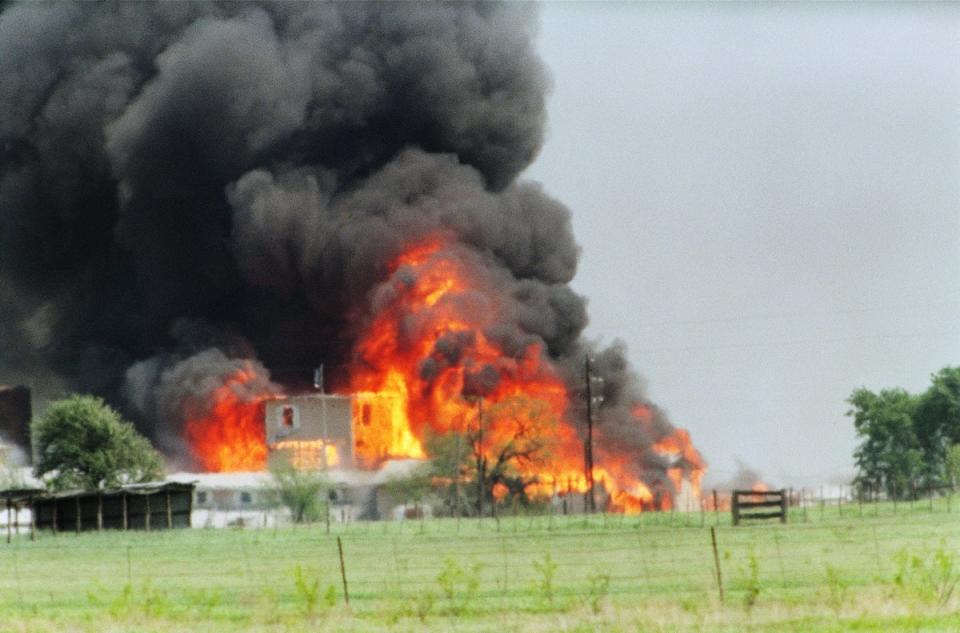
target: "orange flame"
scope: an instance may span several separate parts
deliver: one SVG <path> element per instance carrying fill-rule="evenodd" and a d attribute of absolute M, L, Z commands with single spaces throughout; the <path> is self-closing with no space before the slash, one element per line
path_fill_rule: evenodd
<path fill-rule="evenodd" d="M 360 467 L 376 467 L 389 458 L 427 458 L 425 446 L 429 435 L 455 432 L 468 435 L 476 450 L 491 464 L 518 449 L 533 449 L 511 463 L 511 469 L 528 483 L 527 494 L 544 497 L 585 493 L 589 486 L 584 471 L 583 439 L 569 419 L 570 397 L 566 385 L 537 341 L 507 352 L 495 333 L 506 322 L 496 286 L 479 254 L 437 238 L 408 250 L 391 266 L 389 278 L 375 293 L 376 315 L 359 336 L 350 373 L 355 459 Z M 267 455 L 261 401 L 273 393 L 251 393 L 257 375 L 249 364 L 228 378 L 211 396 L 203 414 L 190 416 L 184 432 L 204 468 L 213 471 L 259 470 L 265 467 Z M 673 507 L 675 494 L 689 481 L 692 494 L 698 495 L 704 464 L 685 430 L 676 429 L 650 447 L 666 461 L 663 477 L 645 481 L 637 472 L 640 456 L 602 448 L 603 442 L 595 443 L 593 478 L 599 508 L 630 513 Z M 338 448 L 318 440 L 283 441 L 273 448 L 287 451 L 297 467 L 334 466 L 342 462 Z M 655 412 L 650 405 L 636 404 L 631 414 L 647 436 L 660 437 L 663 431 L 654 423 Z M 502 482 L 491 482 L 494 498 L 501 501 L 510 491 Z M 595 429 L 595 438 L 602 437 L 602 425 Z"/>
<path fill-rule="evenodd" d="M 276 443 L 272 448 L 275 450 L 285 452 L 289 457 L 290 466 L 298 470 L 318 470 L 329 467 L 334 467 L 340 464 L 340 457 L 336 446 L 322 440 L 283 440 Z"/>
<path fill-rule="evenodd" d="M 351 384 L 359 405 L 354 411 L 358 459 L 371 467 L 389 458 L 424 457 L 424 441 L 431 433 L 466 432 L 484 435 L 480 451 L 492 462 L 517 433 L 540 436 L 550 460 L 531 460 L 515 464 L 521 475 L 533 482 L 527 492 L 543 496 L 555 494 L 559 488 L 567 494 L 586 492 L 588 485 L 583 469 L 583 441 L 567 419 L 570 398 L 566 386 L 537 342 L 509 355 L 490 334 L 501 321 L 502 305 L 477 256 L 436 239 L 408 250 L 392 265 L 390 279 L 377 294 L 379 312 L 358 340 Z M 632 512 L 669 505 L 672 492 L 666 486 L 657 495 L 632 472 L 636 455 L 604 455 L 596 457 L 593 478 L 608 495 L 608 509 Z M 670 485 L 677 491 L 684 472 L 696 472 L 694 485 L 697 489 L 704 464 L 685 431 L 678 430 L 653 449 L 674 454 L 684 463 L 670 469 Z M 633 412 L 639 423 L 649 425 L 652 412 L 643 404 Z M 464 394 L 480 377 L 482 400 Z M 505 488 L 495 487 L 495 498 L 507 494 Z"/>
<path fill-rule="evenodd" d="M 246 393 L 257 378 L 252 366 L 248 363 L 232 375 L 209 396 L 209 409 L 206 413 L 188 417 L 185 427 L 185 435 L 202 467 L 207 471 L 219 472 L 234 471 L 255 471 L 265 469 L 267 454 L 261 402 L 268 394 L 252 398 Z M 193 408 L 201 408 L 194 403 Z"/>

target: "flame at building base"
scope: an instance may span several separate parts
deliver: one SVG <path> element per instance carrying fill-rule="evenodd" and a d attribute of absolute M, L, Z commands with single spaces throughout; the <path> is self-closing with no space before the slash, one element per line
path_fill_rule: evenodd
<path fill-rule="evenodd" d="M 572 420 L 576 414 L 575 397 L 538 339 L 527 336 L 520 345 L 503 332 L 505 303 L 481 256 L 460 245 L 437 238 L 406 251 L 392 266 L 387 280 L 373 293 L 374 314 L 358 337 L 350 372 L 355 460 L 360 467 L 376 468 L 389 459 L 429 459 L 430 439 L 458 433 L 475 456 L 481 456 L 492 499 L 500 501 L 516 490 L 532 498 L 587 493 L 589 485 L 584 469 L 584 434 Z M 705 465 L 683 429 L 658 434 L 649 405 L 636 403 L 628 423 L 652 438 L 647 451 L 656 458 L 657 467 L 652 473 L 640 454 L 598 442 L 592 472 L 596 496 L 602 498 L 600 509 L 630 513 L 671 509 L 685 480 L 696 496 Z M 243 393 L 253 379 L 252 368 L 246 367 L 230 376 L 211 394 L 209 411 L 186 422 L 186 436 L 204 469 L 214 471 L 258 470 L 266 467 L 267 453 L 260 400 L 273 395 Z M 292 441 L 271 448 L 289 451 L 297 467 L 337 467 L 339 456 L 322 442 Z M 596 425 L 595 439 L 603 440 L 604 426 Z"/>
<path fill-rule="evenodd" d="M 375 293 L 376 313 L 358 341 L 350 386 L 364 398 L 391 403 L 389 422 L 375 425 L 363 414 L 357 422 L 357 453 L 371 465 L 390 458 L 424 457 L 429 437 L 457 432 L 472 440 L 472 449 L 491 465 L 510 460 L 505 469 L 522 482 L 527 495 L 544 496 L 587 492 L 589 485 L 584 470 L 583 437 L 571 420 L 574 411 L 570 390 L 539 341 L 532 339 L 507 354 L 500 329 L 507 306 L 482 258 L 463 246 L 438 237 L 410 249 L 393 263 L 388 280 Z M 615 453 L 608 448 L 595 458 L 593 481 L 607 493 L 609 509 L 626 512 L 670 508 L 685 476 L 697 495 L 704 466 L 686 431 L 679 430 L 658 440 L 649 448 L 663 459 L 669 481 L 654 482 L 656 490 L 636 472 L 639 455 Z M 639 404 L 633 422 L 646 425 L 649 409 Z M 492 497 L 508 494 L 501 481 L 492 482 Z"/>
<path fill-rule="evenodd" d="M 258 471 L 267 468 L 267 449 L 263 423 L 262 400 L 272 395 L 268 392 L 249 394 L 248 389 L 259 381 L 253 365 L 247 361 L 244 366 L 226 377 L 221 385 L 208 394 L 205 402 L 189 401 L 183 404 L 187 411 L 187 419 L 184 430 L 185 437 L 190 444 L 196 458 L 205 470 L 212 472 Z"/>

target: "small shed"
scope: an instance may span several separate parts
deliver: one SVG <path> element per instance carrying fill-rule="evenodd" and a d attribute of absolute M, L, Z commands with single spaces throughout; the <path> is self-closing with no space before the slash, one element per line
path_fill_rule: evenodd
<path fill-rule="evenodd" d="M 55 533 L 59 531 L 83 531 L 109 529 L 134 529 L 147 530 L 185 528 L 191 527 L 191 515 L 195 483 L 189 482 L 150 482 L 125 485 L 117 489 L 94 491 L 71 491 L 56 493 L 44 493 L 29 497 L 34 524 L 37 529 L 49 529 Z"/>
<path fill-rule="evenodd" d="M 32 506 L 35 499 L 48 493 L 43 489 L 30 487 L 20 487 L 0 490 L 0 505 L 5 521 L 6 541 L 10 542 L 12 534 L 19 533 L 21 513 L 24 509 L 30 509 L 28 527 L 29 525 L 31 535 L 33 535 L 34 526 L 32 522 Z"/>

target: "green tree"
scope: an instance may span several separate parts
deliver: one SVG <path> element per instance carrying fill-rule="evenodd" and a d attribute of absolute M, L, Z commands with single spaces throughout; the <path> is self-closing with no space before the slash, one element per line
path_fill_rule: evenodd
<path fill-rule="evenodd" d="M 296 523 L 309 523 L 319 520 L 327 509 L 327 496 L 332 487 L 326 475 L 319 470 L 297 469 L 287 460 L 277 459 L 271 465 L 271 482 L 266 486 L 267 500 L 272 506 L 283 506 L 289 509 L 292 520 Z"/>
<path fill-rule="evenodd" d="M 161 457 L 144 437 L 101 399 L 87 395 L 73 395 L 51 405 L 43 416 L 33 422 L 32 431 L 36 461 L 34 468 L 35 476 L 45 480 L 50 489 L 59 490 L 79 488 L 89 490 L 115 487 L 122 484 L 155 480 L 163 477 L 163 466 Z"/>
<path fill-rule="evenodd" d="M 960 443 L 960 367 L 945 367 L 931 377 L 931 386 L 919 396 L 914 417 L 914 425 L 918 440 L 924 453 L 924 484 L 937 485 L 944 479 L 947 454 L 950 447 Z"/>
<path fill-rule="evenodd" d="M 946 452 L 945 465 L 945 469 L 946 481 L 952 488 L 956 488 L 960 483 L 960 444 L 955 444 Z"/>
<path fill-rule="evenodd" d="M 911 493 L 913 484 L 923 473 L 923 451 L 914 429 L 913 416 L 917 406 L 918 398 L 901 389 L 882 390 L 878 393 L 862 388 L 854 391 L 847 401 L 852 407 L 846 414 L 853 417 L 856 432 L 861 441 L 855 451 L 854 456 L 858 472 L 854 483 L 863 490 L 882 490 L 892 498 L 905 498 Z"/>
<path fill-rule="evenodd" d="M 417 466 L 405 473 L 392 477 L 385 482 L 383 486 L 384 491 L 391 495 L 395 500 L 413 504 L 418 515 L 422 516 L 422 507 L 431 495 L 433 491 L 434 483 L 435 463 L 425 463 Z"/>
<path fill-rule="evenodd" d="M 432 434 L 427 437 L 425 445 L 426 451 L 430 458 L 430 472 L 432 479 L 440 489 L 444 513 L 453 516 L 462 515 L 469 512 L 475 503 L 474 487 L 466 482 L 474 481 L 476 470 L 472 440 L 466 433 L 454 431 L 443 434 Z"/>

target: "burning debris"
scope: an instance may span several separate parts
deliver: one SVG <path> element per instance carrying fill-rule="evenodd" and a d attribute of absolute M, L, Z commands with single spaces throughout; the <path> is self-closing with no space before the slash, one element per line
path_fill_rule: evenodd
<path fill-rule="evenodd" d="M 522 440 L 539 448 L 510 458 L 532 492 L 589 487 L 583 466 L 586 411 L 582 363 L 590 355 L 602 402 L 594 409 L 593 481 L 610 495 L 613 509 L 669 508 L 683 481 L 696 487 L 705 466 L 687 436 L 647 399 L 619 344 L 599 350 L 581 337 L 587 321 L 584 299 L 570 289 L 578 258 L 568 210 L 535 184 L 516 179 L 542 145 L 548 75 L 532 48 L 535 15 L 529 6 L 485 4 L 236 3 L 4 4 L 0 18 L 0 366 L 3 375 L 34 376 L 104 395 L 137 421 L 174 461 L 214 471 L 261 469 L 267 458 L 262 403 L 281 393 L 302 393 L 316 364 L 331 368 L 330 390 L 354 395 L 357 458 L 372 466 L 391 458 L 424 457 L 430 436 L 470 433 L 479 455 L 494 464 Z"/>

